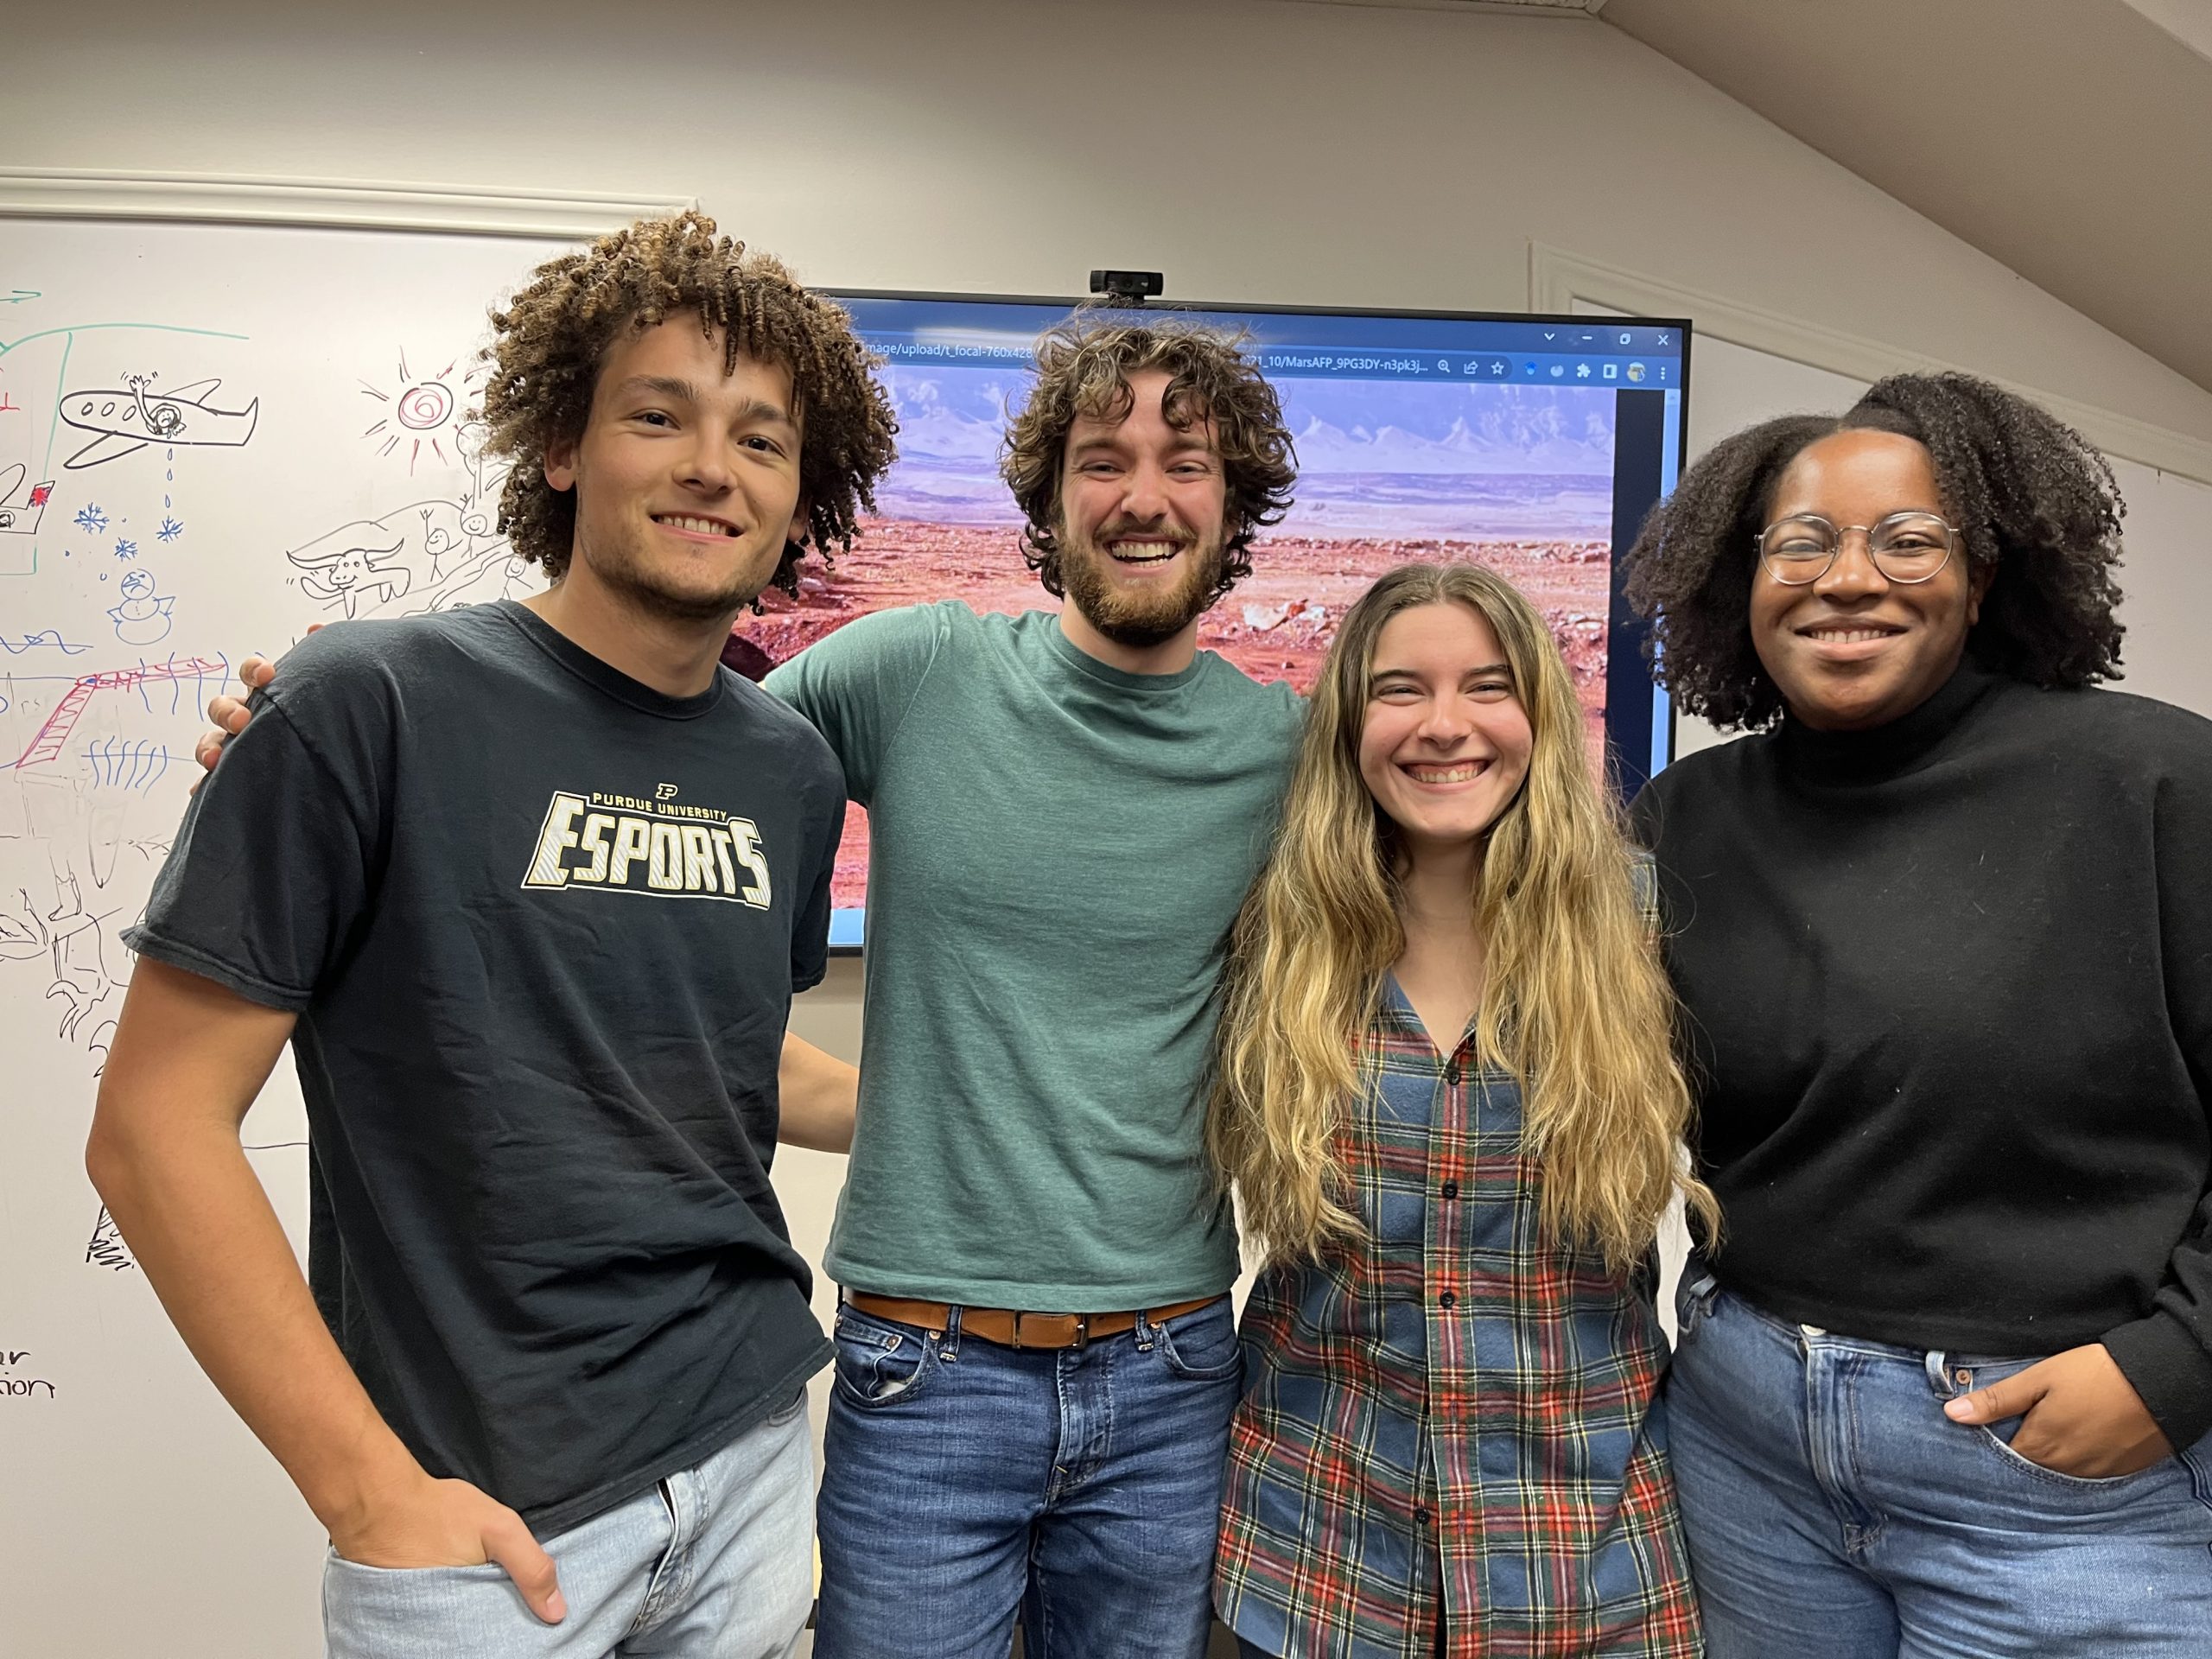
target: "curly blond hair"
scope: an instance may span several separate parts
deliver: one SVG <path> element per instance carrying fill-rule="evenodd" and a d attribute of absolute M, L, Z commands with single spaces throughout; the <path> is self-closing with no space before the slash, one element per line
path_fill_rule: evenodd
<path fill-rule="evenodd" d="M 499 521 L 516 552 L 558 581 L 570 559 L 576 512 L 574 492 L 555 490 L 543 476 L 547 451 L 581 442 L 604 356 L 617 340 L 689 312 L 709 337 L 721 334 L 727 373 L 741 356 L 786 370 L 803 429 L 799 468 L 810 538 L 817 551 L 849 547 L 860 514 L 874 511 L 873 487 L 894 460 L 896 425 L 888 400 L 871 373 L 875 360 L 856 336 L 845 310 L 803 288 L 782 263 L 717 232 L 712 218 L 689 211 L 671 218 L 642 220 L 600 239 L 588 251 L 552 258 L 492 319 L 497 335 L 483 354 L 495 367 L 482 395 L 487 452 L 511 457 Z M 804 544 L 788 543 L 772 584 L 792 593 Z"/>
<path fill-rule="evenodd" d="M 1223 596 L 1251 569 L 1248 550 L 1261 530 L 1281 521 L 1291 505 L 1295 471 L 1294 447 L 1275 391 L 1241 348 L 1240 338 L 1180 320 L 1106 321 L 1080 315 L 1040 336 L 1036 347 L 1037 379 L 1025 404 L 1008 424 L 1001 471 L 1027 520 L 1022 536 L 1024 557 L 1049 594 L 1063 597 L 1060 486 L 1069 434 L 1077 418 L 1125 419 L 1132 404 L 1128 377 L 1151 369 L 1170 375 L 1163 402 L 1166 419 L 1179 430 L 1198 421 L 1211 420 L 1226 483 L 1224 564 L 1208 603 Z"/>

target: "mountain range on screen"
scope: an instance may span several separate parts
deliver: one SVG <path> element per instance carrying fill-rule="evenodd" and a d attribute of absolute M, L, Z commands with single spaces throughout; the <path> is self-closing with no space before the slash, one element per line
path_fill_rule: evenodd
<path fill-rule="evenodd" d="M 1409 497 L 1427 499 L 1430 520 L 1453 499 L 1470 509 L 1509 499 L 1522 509 L 1554 498 L 1554 511 L 1543 515 L 1546 528 L 1554 527 L 1561 510 L 1602 534 L 1597 499 L 1610 495 L 1614 435 L 1612 389 L 1286 378 L 1276 383 L 1296 444 L 1304 499 L 1339 524 L 1356 519 L 1358 499 L 1372 499 L 1377 526 L 1400 517 Z M 1006 408 L 1023 390 L 1022 378 L 998 368 L 892 365 L 881 372 L 899 420 L 899 462 L 878 493 L 884 516 L 974 523 L 1014 523 L 1018 517 L 996 472 Z"/>

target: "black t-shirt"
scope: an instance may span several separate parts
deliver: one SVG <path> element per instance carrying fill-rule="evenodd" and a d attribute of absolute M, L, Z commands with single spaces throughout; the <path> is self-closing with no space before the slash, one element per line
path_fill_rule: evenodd
<path fill-rule="evenodd" d="M 844 787 L 833 753 L 801 716 L 727 670 L 697 698 L 668 699 L 582 651 L 521 606 L 505 601 L 423 618 L 331 626 L 297 645 L 190 808 L 131 947 L 299 1018 L 294 1037 L 326 1227 L 310 1240 L 311 1281 L 333 1333 L 384 1417 L 431 1474 L 469 1479 L 547 1534 L 575 1524 L 702 1457 L 787 1401 L 828 1355 L 768 1175 L 778 1128 L 778 1059 L 791 993 L 820 979 Z"/>
<path fill-rule="evenodd" d="M 1688 1014 L 1700 1158 L 1725 1212 L 1715 1273 L 1734 1289 L 1784 1318 L 1908 1347 L 2037 1355 L 2102 1341 L 2177 1446 L 2212 1429 L 2212 723 L 2171 706 L 2111 690 L 2044 690 L 1967 665 L 1917 710 L 1872 732 L 1823 734 L 1795 723 L 1692 756 L 1652 781 L 1634 811 L 1660 871 L 1669 969 Z"/>

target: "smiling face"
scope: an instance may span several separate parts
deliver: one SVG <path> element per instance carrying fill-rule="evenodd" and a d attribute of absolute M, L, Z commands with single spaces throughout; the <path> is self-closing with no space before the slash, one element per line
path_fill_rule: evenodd
<path fill-rule="evenodd" d="M 1527 776 L 1533 745 L 1532 728 L 1502 645 L 1489 620 L 1470 605 L 1446 601 L 1414 607 L 1389 618 L 1376 637 L 1358 753 L 1361 776 L 1379 808 L 1398 826 L 1412 855 L 1459 847 L 1481 837 L 1514 800 Z"/>
<path fill-rule="evenodd" d="M 800 427 L 788 371 L 742 356 L 725 373 L 721 336 L 702 331 L 696 317 L 683 315 L 617 340 L 601 365 L 584 434 L 574 447 L 550 447 L 543 474 L 554 488 L 577 492 L 574 557 L 567 581 L 577 574 L 651 613 L 686 622 L 734 614 L 768 585 L 804 513 L 799 482 Z"/>
<path fill-rule="evenodd" d="M 1182 430 L 1169 423 L 1162 403 L 1172 377 L 1153 369 L 1130 375 L 1131 408 L 1120 421 L 1081 415 L 1069 429 L 1061 483 L 1062 575 L 1069 603 L 1090 626 L 1116 644 L 1141 648 L 1160 645 L 1194 626 L 1209 604 L 1224 563 L 1225 477 L 1211 421 L 1198 419 Z"/>
<path fill-rule="evenodd" d="M 1886 580 L 1870 558 L 1865 536 L 1847 532 L 1834 563 L 1816 582 L 1795 587 L 1777 582 L 1763 564 L 1754 574 L 1748 611 L 1751 640 L 1760 661 L 1792 715 L 1816 730 L 1859 730 L 1882 726 L 1910 712 L 1944 683 L 1957 667 L 1989 577 L 1957 550 L 1932 579 L 1909 585 Z M 1853 429 L 1823 438 L 1802 449 L 1779 479 L 1764 518 L 1770 524 L 1799 514 L 1815 514 L 1837 525 L 1874 526 L 1892 513 L 1911 511 L 1944 516 L 1930 454 L 1916 440 L 1887 432 Z"/>

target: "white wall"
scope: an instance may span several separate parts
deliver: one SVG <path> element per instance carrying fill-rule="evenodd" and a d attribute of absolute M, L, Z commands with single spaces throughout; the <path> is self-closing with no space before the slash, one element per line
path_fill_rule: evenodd
<path fill-rule="evenodd" d="M 804 6 L 672 0 L 647 8 L 508 0 L 325 8 L 118 0 L 94 11 L 30 3 L 12 9 L 0 152 L 12 164 L 257 173 L 693 194 L 822 283 L 1065 293 L 1097 264 L 1165 270 L 1173 296 L 1255 302 L 1521 308 L 1530 238 L 2212 437 L 2211 397 L 1628 37 L 1600 23 L 1255 0 L 812 0 Z"/>

